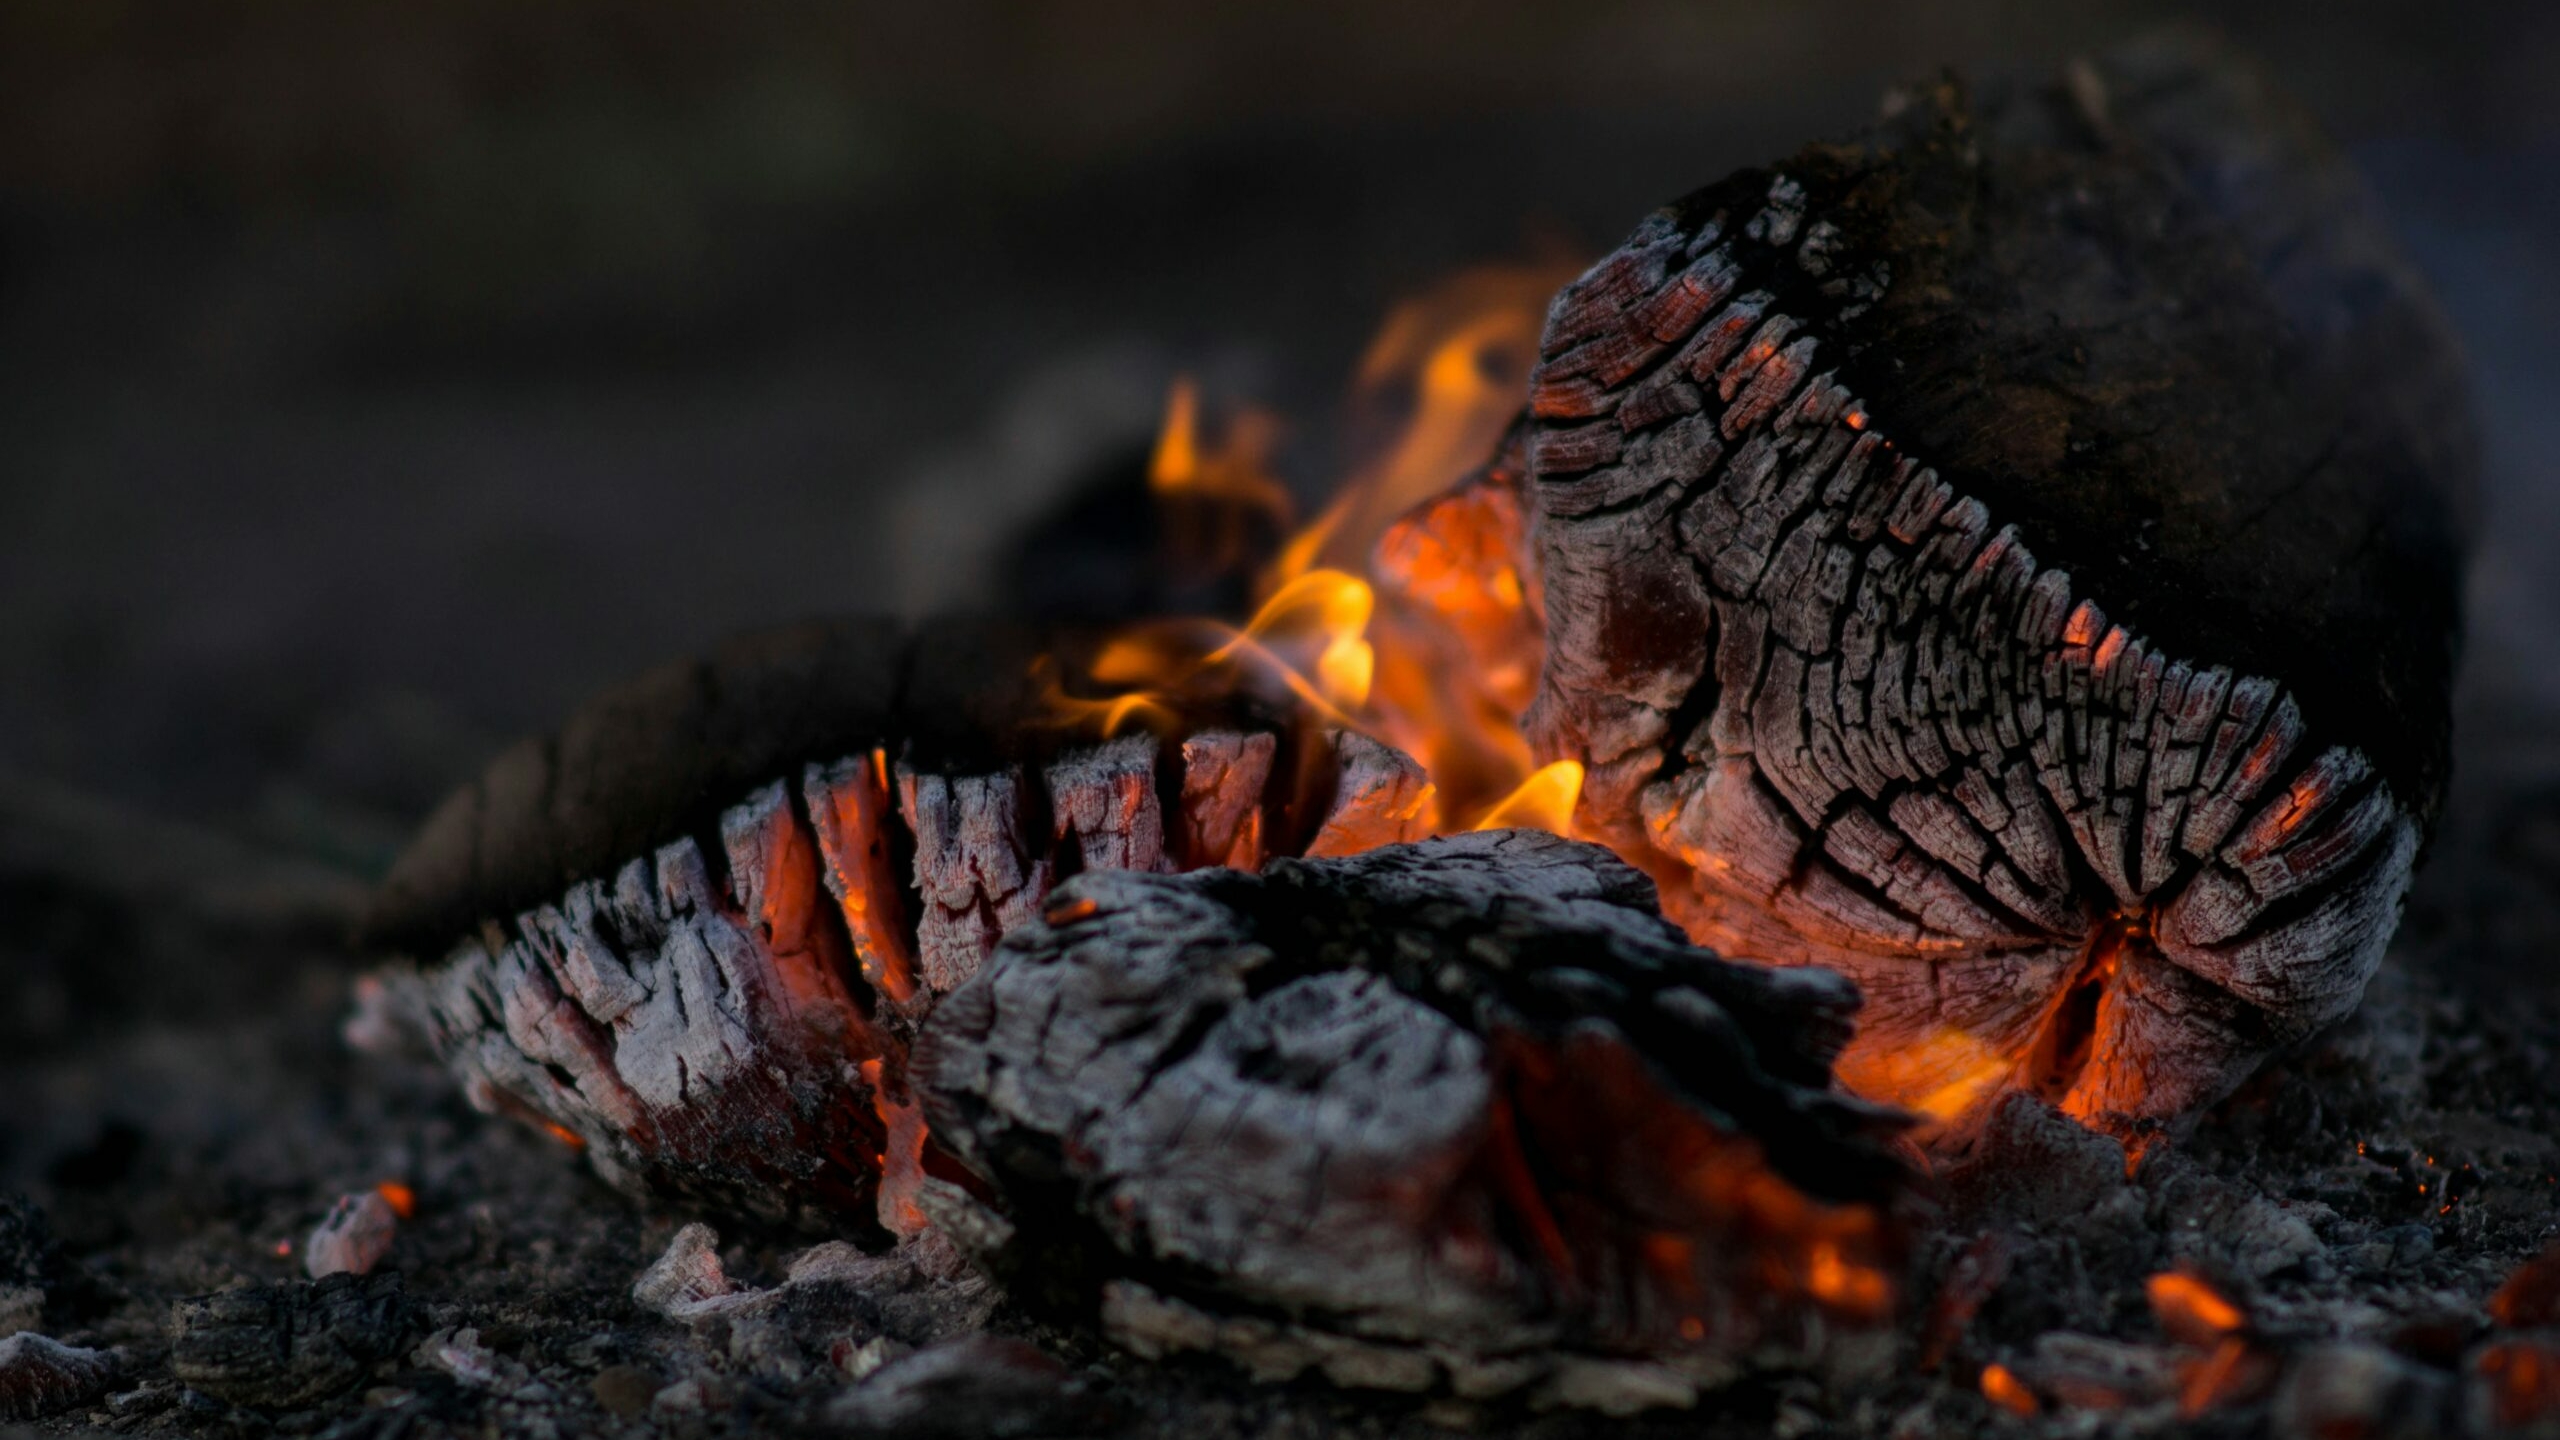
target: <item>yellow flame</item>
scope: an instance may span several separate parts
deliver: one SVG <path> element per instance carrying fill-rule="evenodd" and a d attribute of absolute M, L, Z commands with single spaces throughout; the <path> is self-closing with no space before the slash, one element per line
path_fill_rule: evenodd
<path fill-rule="evenodd" d="M 1152 689 L 1134 689 L 1106 697 L 1090 698 L 1068 694 L 1058 677 L 1054 660 L 1044 655 L 1033 662 L 1033 674 L 1041 686 L 1042 700 L 1050 723 L 1062 728 L 1092 731 L 1105 739 L 1115 737 L 1135 723 L 1155 729 L 1173 724 L 1177 714 L 1165 696 Z"/>
<path fill-rule="evenodd" d="M 1401 421 L 1371 461 L 1356 468 L 1326 510 L 1281 556 L 1273 571 L 1281 579 L 1319 563 L 1348 567 L 1364 565 L 1379 536 L 1398 515 L 1453 484 L 1489 456 L 1518 412 L 1549 297 L 1580 268 L 1561 261 L 1478 267 L 1461 273 L 1396 307 L 1361 360 L 1354 386 L 1354 407 L 1395 411 Z"/>
<path fill-rule="evenodd" d="M 1200 471 L 1196 433 L 1197 389 L 1188 377 L 1176 379 L 1167 398 L 1166 411 L 1151 460 L 1149 475 L 1151 487 L 1159 492 L 1178 491 L 1197 483 Z"/>
<path fill-rule="evenodd" d="M 1532 828 L 1568 836 L 1572 834 L 1572 818 L 1584 777 L 1584 768 L 1578 760 L 1557 760 L 1533 772 L 1471 827 L 1476 830 L 1504 828 Z"/>

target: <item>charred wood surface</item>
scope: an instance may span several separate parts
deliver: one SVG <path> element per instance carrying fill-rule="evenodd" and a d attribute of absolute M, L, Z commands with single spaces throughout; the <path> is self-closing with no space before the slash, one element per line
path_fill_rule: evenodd
<path fill-rule="evenodd" d="M 1601 849 L 1532 831 L 1493 831 L 1380 849 L 1342 860 L 1275 860 L 1261 875 L 1094 873 L 1060 887 L 1040 922 L 1012 933 L 988 968 L 939 1007 L 915 1053 L 915 1077 L 937 1136 L 1000 1192 L 1011 1223 L 957 1227 L 1038 1291 L 1081 1273 L 1114 1334 L 1143 1353 L 1211 1349 L 1269 1377 L 1316 1369 L 1345 1384 L 1482 1393 L 1526 1389 L 1608 1407 L 1717 1380 L 1758 1355 L 1805 1353 L 1829 1327 L 1870 1325 L 1890 1311 L 1893 1200 L 1904 1173 L 1887 1140 L 1899 1120 L 1830 1090 L 1829 1060 L 1848 1036 L 1855 991 L 1831 974 L 1730 965 L 1692 947 L 1655 911 L 1651 884 Z"/>
<path fill-rule="evenodd" d="M 1952 83 L 1912 93 L 1877 131 L 1727 179 L 1658 211 L 1555 302 L 1532 389 L 1528 505 L 1548 624 L 1545 670 L 1527 725 L 1539 753 L 1587 763 L 1580 823 L 1661 880 L 1668 911 L 1723 954 L 1847 970 L 1869 998 L 1848 1082 L 1964 1126 L 2001 1094 L 2024 1088 L 2130 1134 L 2224 1094 L 2266 1054 L 2351 1010 L 2379 959 L 2443 788 L 2457 581 L 2457 499 L 2471 453 L 2458 362 L 2443 328 L 2343 162 L 2253 74 L 2186 41 L 2084 67 L 2056 90 L 1978 106 Z"/>
<path fill-rule="evenodd" d="M 395 1272 L 369 1276 L 339 1274 L 314 1282 L 242 1287 L 179 1302 L 171 1315 L 170 1371 L 184 1384 L 235 1404 L 283 1409 L 298 1407 L 353 1389 L 385 1363 L 401 1356 L 418 1334 L 421 1318 Z"/>
<path fill-rule="evenodd" d="M 662 670 L 596 701 L 553 737 L 517 746 L 435 815 L 382 890 L 373 934 L 424 963 L 386 972 L 361 1035 L 416 1035 L 460 1073 L 473 1104 L 545 1127 L 620 1186 L 770 1220 L 922 1226 L 915 1200 L 928 1166 L 924 1131 L 904 1081 L 904 1046 L 935 1001 L 973 976 L 1004 933 L 1033 919 L 1059 878 L 1092 871 L 1256 864 L 1279 843 L 1333 853 L 1417 835 L 1431 787 L 1413 760 L 1358 733 L 1290 730 L 1237 704 L 1209 710 L 1178 734 L 1092 739 L 1061 723 L 1037 684 L 1035 662 L 1072 652 L 1075 637 L 975 621 L 930 625 L 911 635 L 878 621 L 753 636 L 702 662 Z M 758 772 L 706 813 L 700 809 L 714 784 Z"/>

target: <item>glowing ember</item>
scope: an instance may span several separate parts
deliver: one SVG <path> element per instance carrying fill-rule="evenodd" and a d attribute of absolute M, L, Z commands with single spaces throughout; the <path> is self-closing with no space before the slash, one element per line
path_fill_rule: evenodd
<path fill-rule="evenodd" d="M 2501 1325 L 2513 1328 L 2529 1328 L 2549 1325 L 2560 1319 L 2560 1244 L 2555 1244 L 2520 1265 L 2489 1299 L 2487 1307 L 2492 1318 Z"/>
<path fill-rule="evenodd" d="M 2214 1408 L 2249 1398 L 2266 1386 L 2273 1378 L 2274 1365 L 2241 1337 L 2235 1336 L 2223 1340 L 2208 1356 L 2181 1366 L 2179 1374 L 2179 1415 L 2191 1420 Z"/>
<path fill-rule="evenodd" d="M 924 1152 L 929 1132 L 920 1106 L 892 1098 L 891 1086 L 885 1082 L 883 1061 L 876 1058 L 862 1061 L 859 1068 L 885 1132 L 884 1150 L 877 1157 L 881 1175 L 877 1206 L 880 1223 L 893 1234 L 907 1238 L 923 1232 L 930 1225 L 918 1201 L 925 1178 Z M 896 1088 L 904 1091 L 903 1077 Z"/>
<path fill-rule="evenodd" d="M 2172 1271 L 2153 1275 L 2146 1283 L 2146 1292 L 2156 1321 L 2173 1340 L 2200 1348 L 2213 1347 L 2246 1326 L 2246 1317 L 2241 1310 L 2203 1280 L 2185 1271 Z"/>
<path fill-rule="evenodd" d="M 2006 1366 L 1995 1363 L 1984 1366 L 1979 1382 L 1982 1394 L 1996 1406 L 2022 1418 L 2036 1416 L 2042 1407 L 2035 1394 Z"/>
<path fill-rule="evenodd" d="M 2536 1424 L 2560 1410 L 2560 1352 L 2532 1341 L 2512 1340 L 2484 1345 L 2472 1363 L 2475 1371 L 2487 1385 L 2498 1424 L 2505 1428 L 2519 1428 Z"/>
<path fill-rule="evenodd" d="M 415 1194 L 411 1187 L 399 1181 L 382 1181 L 373 1188 L 384 1199 L 398 1218 L 405 1221 L 414 1218 L 416 1209 Z"/>

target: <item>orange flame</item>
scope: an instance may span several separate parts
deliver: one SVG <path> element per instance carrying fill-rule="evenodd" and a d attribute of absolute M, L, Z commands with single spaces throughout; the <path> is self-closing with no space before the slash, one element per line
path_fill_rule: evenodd
<path fill-rule="evenodd" d="M 1479 818 L 1471 829 L 1482 830 L 1511 827 L 1532 828 L 1568 835 L 1572 833 L 1572 818 L 1584 777 L 1584 768 L 1579 761 L 1564 758 L 1532 772 L 1513 791 Z"/>
<path fill-rule="evenodd" d="M 1204 444 L 1200 434 L 1198 387 L 1187 376 L 1176 381 L 1168 397 L 1166 413 L 1149 465 L 1149 484 L 1160 503 L 1177 565 L 1219 573 L 1246 560 L 1257 521 L 1275 532 L 1287 530 L 1295 509 L 1289 492 L 1269 471 L 1269 460 L 1281 433 L 1276 418 L 1253 408 L 1237 412 L 1216 444 Z"/>
<path fill-rule="evenodd" d="M 377 1184 L 374 1189 L 386 1202 L 398 1218 L 404 1221 L 414 1218 L 416 1207 L 415 1194 L 411 1187 L 402 1182 L 386 1180 Z"/>
<path fill-rule="evenodd" d="M 1453 507 L 1433 525 L 1389 527 L 1420 502 L 1449 491 L 1493 450 L 1518 409 L 1549 296 L 1573 271 L 1564 264 L 1523 264 L 1471 270 L 1394 309 L 1360 362 L 1352 394 L 1353 428 L 1375 434 L 1324 511 L 1286 540 L 1258 579 L 1256 613 L 1240 628 L 1197 619 L 1133 625 L 1100 649 L 1072 689 L 1053 665 L 1037 677 L 1057 724 L 1108 737 L 1136 727 L 1170 731 L 1186 710 L 1242 691 L 1263 694 L 1314 724 L 1360 730 L 1414 756 L 1430 775 L 1441 803 L 1438 828 L 1496 824 L 1568 830 L 1580 769 L 1538 771 L 1515 723 L 1535 682 L 1536 655 L 1477 638 L 1516 632 L 1528 602 L 1499 518 Z M 1268 468 L 1280 427 L 1261 412 L 1241 411 L 1215 444 L 1204 440 L 1199 389 L 1187 378 L 1172 387 L 1150 466 L 1150 485 L 1170 515 L 1199 502 L 1281 523 L 1290 515 L 1289 491 Z M 1468 637 L 1469 654 L 1452 654 L 1446 639 L 1453 625 Z M 1383 591 L 1362 575 L 1374 564 L 1390 585 Z"/>

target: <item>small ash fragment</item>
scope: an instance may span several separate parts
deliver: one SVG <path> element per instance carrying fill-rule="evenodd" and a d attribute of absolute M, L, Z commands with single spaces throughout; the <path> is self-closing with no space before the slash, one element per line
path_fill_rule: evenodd
<path fill-rule="evenodd" d="M 657 1392 L 650 1402 L 650 1410 L 661 1415 L 676 1416 L 705 1414 L 716 1410 L 725 1404 L 726 1388 L 715 1376 L 694 1375 L 669 1385 Z"/>
<path fill-rule="evenodd" d="M 113 1353 L 67 1345 L 34 1332 L 22 1332 L 0 1340 L 0 1420 L 28 1420 L 46 1416 L 97 1398 L 109 1388 L 120 1366 Z"/>
<path fill-rule="evenodd" d="M 709 1226 L 696 1221 L 679 1230 L 664 1253 L 634 1282 L 631 1293 L 633 1300 L 647 1310 L 678 1321 L 691 1321 L 732 1310 L 749 1296 L 727 1277 L 717 1250 L 719 1234 Z"/>
<path fill-rule="evenodd" d="M 368 1275 L 390 1250 L 397 1233 L 400 1217 L 391 1202 L 377 1190 L 342 1194 L 308 1239 L 304 1251 L 304 1267 L 313 1280 L 340 1273 Z"/>
<path fill-rule="evenodd" d="M 905 1437 L 971 1436 L 1003 1437 L 1086 1432 L 1104 1417 L 1064 1364 L 1023 1340 L 980 1334 L 951 1339 L 883 1365 L 827 1408 L 830 1423 L 865 1434 Z"/>
<path fill-rule="evenodd" d="M 2295 1354 L 2275 1392 L 2270 1420 L 2273 1432 L 2290 1440 L 2312 1440 L 2332 1436 L 2370 1437 L 2374 1440 L 2416 1440 L 2454 1431 L 2450 1406 L 2452 1386 L 2443 1374 L 2411 1363 L 2376 1345 L 2351 1342 L 2318 1346 Z"/>
<path fill-rule="evenodd" d="M 947 1275 L 946 1247 L 904 1243 L 889 1252 L 873 1255 L 843 1241 L 822 1242 L 791 1259 L 782 1284 L 767 1289 L 743 1285 L 727 1276 L 717 1253 L 718 1234 L 699 1223 L 686 1226 L 633 1285 L 632 1296 L 644 1309 L 689 1327 L 694 1347 L 719 1353 L 729 1371 L 788 1388 L 829 1372 L 859 1377 L 912 1349 L 982 1329 L 998 1298 L 992 1286 L 975 1274 Z M 658 1402 L 663 1406 L 692 1404 L 688 1391 Z"/>

